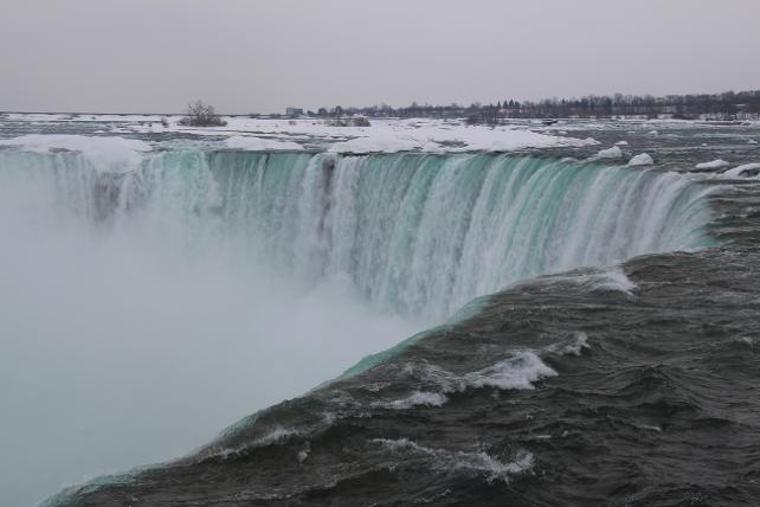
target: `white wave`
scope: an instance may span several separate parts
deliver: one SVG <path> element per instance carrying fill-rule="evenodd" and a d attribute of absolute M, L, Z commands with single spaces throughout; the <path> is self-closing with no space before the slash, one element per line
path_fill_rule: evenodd
<path fill-rule="evenodd" d="M 374 392 L 376 393 L 382 390 L 390 385 L 388 382 L 373 382 L 375 383 L 366 384 L 362 386 L 362 388 L 370 392 Z"/>
<path fill-rule="evenodd" d="M 569 355 L 580 356 L 583 350 L 590 348 L 588 341 L 588 335 L 583 331 L 573 333 L 573 340 L 570 342 L 564 342 L 553 344 L 545 348 L 547 351 L 563 355 Z"/>
<path fill-rule="evenodd" d="M 592 284 L 595 289 L 612 290 L 622 292 L 629 295 L 633 295 L 638 286 L 632 281 L 628 277 L 622 269 L 616 269 L 614 270 L 606 271 L 592 277 Z"/>
<path fill-rule="evenodd" d="M 448 401 L 448 397 L 441 393 L 422 391 L 417 391 L 405 398 L 388 402 L 377 402 L 372 404 L 375 406 L 381 406 L 387 408 L 398 410 L 403 410 L 412 408 L 416 406 L 438 407 L 442 406 Z"/>
<path fill-rule="evenodd" d="M 580 286 L 585 287 L 591 290 L 612 291 L 620 292 L 633 296 L 638 287 L 634 282 L 629 279 L 622 269 L 618 268 L 614 268 L 604 271 L 594 271 L 582 273 L 575 273 L 564 275 L 553 275 L 514 284 L 509 287 L 514 288 L 533 285 L 545 285 L 549 286 L 559 283 L 567 283 Z"/>
<path fill-rule="evenodd" d="M 476 388 L 487 387 L 494 387 L 502 390 L 515 389 L 535 389 L 534 383 L 543 378 L 556 376 L 557 372 L 545 364 L 536 353 L 526 351 L 516 353 L 511 357 L 479 371 L 467 374 L 462 378 L 467 386 Z"/>
<path fill-rule="evenodd" d="M 264 446 L 282 442 L 293 436 L 298 435 L 300 431 L 289 428 L 278 427 L 261 437 L 255 440 L 253 444 L 255 446 Z"/>
<path fill-rule="evenodd" d="M 743 336 L 739 338 L 735 338 L 734 341 L 748 345 L 751 347 L 755 347 L 754 346 L 758 340 L 757 338 L 753 337 L 745 336 Z"/>
<path fill-rule="evenodd" d="M 437 366 L 429 364 L 419 365 L 407 365 L 406 373 L 438 387 L 443 393 L 462 392 L 471 389 L 490 387 L 502 390 L 529 390 L 535 388 L 534 383 L 544 378 L 556 376 L 557 372 L 545 364 L 536 353 L 529 351 L 519 351 L 513 353 L 510 357 L 480 370 L 460 375 L 455 374 Z"/>
<path fill-rule="evenodd" d="M 213 456 L 220 457 L 225 459 L 239 455 L 248 450 L 283 443 L 292 437 L 301 434 L 298 430 L 289 428 L 279 427 L 279 426 L 262 436 L 249 443 L 233 448 L 212 449 L 205 457 Z"/>
<path fill-rule="evenodd" d="M 518 451 L 513 461 L 504 462 L 482 451 L 469 452 L 465 451 L 454 451 L 424 447 L 407 438 L 395 439 L 387 439 L 379 438 L 371 441 L 382 446 L 391 452 L 404 452 L 416 454 L 430 460 L 431 468 L 443 471 L 467 471 L 485 475 L 488 482 L 499 480 L 507 482 L 514 476 L 525 472 L 533 467 L 535 460 L 533 454 L 524 450 Z"/>
<path fill-rule="evenodd" d="M 305 462 L 308 458 L 310 454 L 311 450 L 310 444 L 308 441 L 304 449 L 300 450 L 297 454 L 297 461 L 301 464 Z"/>

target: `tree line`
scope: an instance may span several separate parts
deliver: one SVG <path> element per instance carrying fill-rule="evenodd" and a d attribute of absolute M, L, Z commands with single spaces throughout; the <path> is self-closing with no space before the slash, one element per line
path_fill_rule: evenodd
<path fill-rule="evenodd" d="M 715 94 L 666 95 L 661 97 L 617 94 L 611 95 L 591 95 L 579 98 L 567 99 L 554 98 L 537 101 L 520 101 L 509 99 L 488 104 L 474 103 L 467 106 L 457 104 L 441 105 L 419 104 L 415 102 L 408 106 L 395 108 L 386 104 L 363 107 L 344 107 L 320 108 L 316 111 L 308 111 L 307 115 L 312 117 L 331 118 L 359 115 L 368 117 L 433 118 L 467 118 L 469 123 L 497 123 L 502 118 L 602 118 L 625 117 L 691 119 L 740 120 L 760 117 L 760 90 L 735 92 L 731 91 Z"/>

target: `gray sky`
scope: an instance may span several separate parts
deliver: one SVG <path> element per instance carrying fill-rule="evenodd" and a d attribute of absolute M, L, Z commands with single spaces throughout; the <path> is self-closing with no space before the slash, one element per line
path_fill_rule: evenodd
<path fill-rule="evenodd" d="M 760 88 L 760 0 L 741 0 L 206 0 L 0 0 L 0 110 L 180 111 L 189 100 L 202 97 L 223 112 L 278 111 L 290 104 L 303 107 L 365 105 L 383 102 L 401 106 L 412 101 L 436 103 L 489 101 L 621 92 L 663 94 Z"/>

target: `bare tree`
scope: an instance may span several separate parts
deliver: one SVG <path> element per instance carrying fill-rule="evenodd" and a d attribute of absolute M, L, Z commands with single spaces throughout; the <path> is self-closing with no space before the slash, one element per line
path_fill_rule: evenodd
<path fill-rule="evenodd" d="M 188 104 L 185 115 L 179 122 L 180 125 L 197 127 L 224 126 L 227 124 L 219 115 L 217 115 L 213 106 L 200 100 L 197 100 Z"/>

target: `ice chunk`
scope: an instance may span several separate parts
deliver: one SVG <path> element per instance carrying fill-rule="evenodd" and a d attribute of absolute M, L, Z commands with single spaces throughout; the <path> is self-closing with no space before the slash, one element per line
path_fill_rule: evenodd
<path fill-rule="evenodd" d="M 617 146 L 613 146 L 613 147 L 599 151 L 596 156 L 598 158 L 609 159 L 613 159 L 622 158 L 623 154 L 622 150 Z"/>
<path fill-rule="evenodd" d="M 696 169 L 718 169 L 726 167 L 730 165 L 729 163 L 721 159 L 717 159 L 710 162 L 700 163 L 695 166 Z"/>
<path fill-rule="evenodd" d="M 631 158 L 628 163 L 628 166 L 640 166 L 651 165 L 655 162 L 652 157 L 646 153 L 641 153 Z"/>
<path fill-rule="evenodd" d="M 734 178 L 739 177 L 753 177 L 760 173 L 760 163 L 750 163 L 748 164 L 744 164 L 731 169 L 724 172 L 721 176 L 722 177 Z"/>

